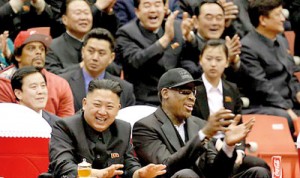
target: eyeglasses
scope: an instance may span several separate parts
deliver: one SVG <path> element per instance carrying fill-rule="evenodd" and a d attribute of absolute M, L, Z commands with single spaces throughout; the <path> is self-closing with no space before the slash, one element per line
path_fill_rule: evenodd
<path fill-rule="evenodd" d="M 195 97 L 197 92 L 196 87 L 192 88 L 193 89 L 188 89 L 174 88 L 169 87 L 168 89 L 177 91 L 180 93 L 178 94 L 186 95 L 190 95 L 192 93 Z"/>

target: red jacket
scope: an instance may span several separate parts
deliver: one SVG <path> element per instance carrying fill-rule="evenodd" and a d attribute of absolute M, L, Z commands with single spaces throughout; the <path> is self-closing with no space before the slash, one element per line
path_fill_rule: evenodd
<path fill-rule="evenodd" d="M 42 72 L 45 76 L 47 80 L 48 96 L 48 100 L 46 105 L 45 110 L 54 114 L 60 117 L 65 117 L 70 116 L 74 114 L 74 110 L 73 97 L 72 92 L 69 85 L 67 81 L 61 77 L 49 72 L 45 69 L 43 69 Z M 0 72 L 0 102 L 8 102 L 17 103 L 16 98 L 13 91 L 12 92 L 11 84 L 11 80 L 10 80 L 12 76 L 17 69 L 14 65 L 11 65 L 4 70 Z"/>

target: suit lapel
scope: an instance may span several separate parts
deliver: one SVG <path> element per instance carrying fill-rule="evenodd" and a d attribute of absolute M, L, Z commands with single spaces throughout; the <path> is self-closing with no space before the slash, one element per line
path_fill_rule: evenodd
<path fill-rule="evenodd" d="M 162 131 L 165 135 L 167 139 L 172 146 L 176 151 L 180 149 L 181 147 L 180 142 L 177 136 L 177 134 L 174 127 L 172 123 L 168 118 L 164 112 L 163 112 L 161 108 L 160 108 L 154 113 L 157 119 L 161 122 L 162 122 L 162 126 L 161 127 Z"/>
<path fill-rule="evenodd" d="M 202 114 L 202 119 L 207 120 L 208 116 L 209 118 L 210 111 L 209 113 L 209 108 L 207 99 L 207 95 L 206 90 L 204 84 L 199 86 L 198 85 L 198 89 L 197 100 L 196 100 L 200 110 Z"/>
<path fill-rule="evenodd" d="M 49 123 L 50 122 L 50 118 L 48 114 L 44 111 L 42 111 L 42 117 Z"/>
<path fill-rule="evenodd" d="M 80 69 L 75 72 L 73 77 L 72 77 L 70 81 L 70 85 L 74 87 L 72 87 L 73 89 L 74 101 L 78 107 L 82 105 L 82 100 L 85 96 L 86 95 L 85 90 L 85 84 L 82 72 L 82 70 Z"/>
<path fill-rule="evenodd" d="M 228 85 L 222 80 L 223 88 L 223 104 L 225 109 L 233 110 L 231 111 L 234 112 L 234 108 L 233 95 Z"/>
<path fill-rule="evenodd" d="M 189 141 L 195 134 L 197 134 L 199 130 L 202 126 L 202 125 L 200 126 L 196 123 L 195 123 L 193 118 L 189 118 L 186 120 L 187 126 L 188 137 Z M 197 119 L 199 119 L 198 117 Z"/>

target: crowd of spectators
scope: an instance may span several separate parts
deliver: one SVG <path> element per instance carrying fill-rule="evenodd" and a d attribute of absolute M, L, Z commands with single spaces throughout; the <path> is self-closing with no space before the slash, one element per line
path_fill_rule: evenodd
<path fill-rule="evenodd" d="M 174 126 L 183 124 L 182 129 L 197 117 L 207 121 L 198 123 L 201 143 L 205 140 L 199 129 L 204 129 L 204 136 L 222 135 L 218 138 L 222 144 L 243 142 L 247 134 L 242 134 L 242 129 L 250 131 L 253 123 L 242 123 L 239 114 L 264 114 L 281 116 L 287 119 L 292 137 L 295 130 L 294 124 L 300 114 L 300 84 L 294 73 L 300 70 L 293 60 L 293 55 L 300 56 L 300 1 L 264 0 L 141 0 L 0 0 L 0 102 L 19 103 L 30 107 L 40 113 L 47 114 L 46 118 L 55 118 L 50 125 L 56 128 L 51 144 L 57 145 L 56 140 L 65 139 L 56 135 L 66 128 L 72 130 L 68 122 L 61 121 L 54 123 L 58 118 L 73 117 L 72 126 L 80 119 L 87 119 L 87 107 L 101 105 L 106 89 L 113 93 L 107 96 L 114 99 L 112 104 L 120 103 L 115 110 L 133 105 L 149 105 L 158 107 L 157 114 L 164 119 L 169 118 Z M 143 141 L 151 143 L 151 132 L 156 129 L 148 118 L 139 122 L 133 135 L 133 144 L 141 161 L 141 165 L 133 158 L 131 145 L 126 137 L 125 154 L 134 168 L 127 165 L 125 175 L 141 175 L 150 170 L 156 175 L 165 174 L 163 165 L 147 165 L 152 163 L 159 164 L 166 164 L 167 175 L 171 176 L 180 170 L 169 156 L 179 155 L 179 160 L 184 161 L 183 155 L 171 149 L 171 144 L 160 155 L 159 148 L 146 148 Z M 220 113 L 229 114 L 226 108 L 236 116 L 227 117 L 234 120 L 235 124 L 224 124 L 233 130 L 242 127 L 238 140 L 229 141 L 233 133 L 219 133 L 222 129 L 207 132 L 206 124 L 224 122 L 220 119 L 210 120 Z M 76 175 L 74 165 L 83 159 L 78 154 L 72 163 L 64 163 L 65 159 L 56 154 L 63 150 L 52 148 L 55 155 L 51 157 L 53 173 L 57 175 Z M 225 148 L 225 157 L 228 156 L 230 165 L 246 163 L 251 168 L 251 162 L 261 161 L 245 156 L 244 148 Z M 179 98 L 173 100 L 169 90 L 178 90 L 179 94 L 186 96 L 189 104 L 183 104 L 189 115 L 184 115 L 184 119 L 192 117 L 189 122 L 185 121 L 178 123 L 174 122 L 177 113 L 175 105 Z M 199 84 L 195 81 L 159 86 L 163 76 L 175 69 L 174 75 L 198 79 L 204 83 Z M 43 98 L 42 106 L 35 109 L 22 98 L 30 98 L 30 91 L 38 91 L 31 87 L 30 80 L 38 82 L 36 87 L 44 87 L 39 91 Z M 291 54 L 288 42 L 284 35 L 285 30 L 295 30 L 295 54 Z M 182 137 L 179 147 L 191 149 L 194 145 L 186 138 Z M 240 169 L 235 172 L 220 172 L 224 175 L 255 175 Z M 117 171 L 123 166 L 107 169 L 109 175 L 124 174 Z M 91 129 L 101 133 L 106 130 L 93 128 L 93 123 L 89 127 L 84 121 L 83 127 L 94 133 Z M 210 159 L 213 167 L 218 161 L 221 146 L 216 151 L 214 159 Z M 269 168 L 262 161 L 262 175 L 268 177 Z M 250 102 L 249 106 L 243 108 L 241 96 L 247 97 Z M 199 172 L 212 177 L 216 174 L 206 169 Z M 121 125 L 126 132 L 127 124 L 117 122 L 113 129 Z M 47 27 L 48 33 L 39 31 L 36 27 Z M 72 167 L 72 171 L 61 168 L 66 165 Z M 101 95 L 99 101 L 89 97 Z M 104 175 L 107 173 L 95 171 L 95 175 Z M 140 135 L 140 129 L 144 129 L 145 135 Z M 95 82 L 98 86 L 91 86 L 90 81 Z M 173 133 L 179 134 L 180 130 L 176 128 Z M 121 87 L 121 91 L 115 91 L 115 87 Z M 71 136 L 64 132 L 66 138 Z M 112 127 L 109 123 L 106 129 Z M 152 118 L 158 117 L 153 113 Z M 189 167 L 196 166 L 189 163 Z M 105 83 L 96 83 L 103 80 Z M 185 171 L 182 175 L 190 173 Z M 112 130 L 110 134 L 117 132 Z M 232 149 L 238 150 L 232 153 Z"/>

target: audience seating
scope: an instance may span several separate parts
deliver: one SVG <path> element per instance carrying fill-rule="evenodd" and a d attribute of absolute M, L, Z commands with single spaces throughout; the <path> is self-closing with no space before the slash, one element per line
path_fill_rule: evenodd
<path fill-rule="evenodd" d="M 255 142 L 258 144 L 258 148 L 256 152 L 252 153 L 246 153 L 252 155 L 257 156 L 265 160 L 273 170 L 272 160 L 272 156 L 281 156 L 282 158 L 283 178 L 295 178 L 300 177 L 299 171 L 298 160 L 298 156 L 296 148 L 293 140 L 290 133 L 287 121 L 285 118 L 277 116 L 266 115 L 252 114 L 243 115 L 243 122 L 247 122 L 250 118 L 255 117 L 255 123 L 251 131 L 246 139 L 247 143 L 251 142 Z"/>
<path fill-rule="evenodd" d="M 298 134 L 296 145 L 297 145 L 298 157 L 298 161 L 299 167 L 298 167 L 300 170 L 300 134 Z"/>
<path fill-rule="evenodd" d="M 147 116 L 153 113 L 157 108 L 152 106 L 144 105 L 134 105 L 136 106 L 132 106 L 126 107 L 121 109 L 116 117 L 118 119 L 126 121 L 130 123 L 133 128 L 134 123 L 142 118 Z"/>
<path fill-rule="evenodd" d="M 47 122 L 37 113 L 30 109 L 24 106 L 18 104 L 8 103 L 0 103 L 0 113 L 1 117 L 0 122 L 0 144 L 1 142 L 0 151 L 0 177 L 9 178 L 37 178 L 41 172 L 47 172 L 48 168 L 49 160 L 48 151 L 49 153 L 48 147 L 51 130 L 51 128 Z"/>

